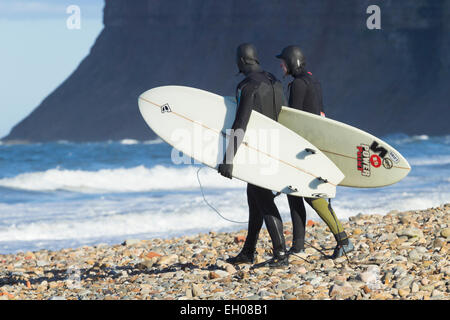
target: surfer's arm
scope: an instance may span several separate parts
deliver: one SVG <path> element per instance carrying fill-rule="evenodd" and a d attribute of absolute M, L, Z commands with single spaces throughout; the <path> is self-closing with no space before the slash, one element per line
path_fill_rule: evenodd
<path fill-rule="evenodd" d="M 242 90 L 241 95 L 239 99 L 239 104 L 237 108 L 236 117 L 232 126 L 229 139 L 230 138 L 226 153 L 224 159 L 223 163 L 227 163 L 231 164 L 238 149 L 243 139 L 251 113 L 253 109 L 255 92 L 254 87 L 250 84 L 245 86 Z"/>
<path fill-rule="evenodd" d="M 325 117 L 325 112 L 323 104 L 323 100 L 322 89 L 320 82 L 317 81 L 316 83 L 316 87 L 318 99 L 320 107 L 320 115 L 324 117 Z"/>
<path fill-rule="evenodd" d="M 294 108 L 299 110 L 303 110 L 304 100 L 306 95 L 307 89 L 306 83 L 300 79 L 295 79 L 292 83 L 290 89 L 289 103 L 289 107 Z"/>

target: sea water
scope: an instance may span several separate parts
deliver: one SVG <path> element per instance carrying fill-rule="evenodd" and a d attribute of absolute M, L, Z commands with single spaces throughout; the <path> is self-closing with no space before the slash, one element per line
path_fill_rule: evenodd
<path fill-rule="evenodd" d="M 199 233 L 233 231 L 247 228 L 248 210 L 244 181 L 226 179 L 212 169 L 196 164 L 175 165 L 171 159 L 172 147 L 160 140 L 141 142 L 130 139 L 93 143 L 73 143 L 63 141 L 56 143 L 16 144 L 0 144 L 0 254 L 45 249 L 53 250 L 105 243 L 116 244 L 131 238 L 146 239 L 193 235 Z M 420 210 L 450 202 L 450 136 L 430 137 L 425 135 L 413 136 L 398 134 L 382 138 L 403 154 L 412 167 L 410 174 L 403 180 L 391 186 L 369 189 L 338 187 L 336 197 L 331 202 L 339 219 L 344 220 L 351 216 L 359 214 L 385 214 L 392 210 Z M 290 221 L 289 209 L 286 196 L 282 195 L 275 200 L 284 221 Z M 314 211 L 306 204 L 308 219 L 321 220 Z M 197 177 L 197 172 L 206 199 L 220 214 L 214 211 L 204 200 Z"/>

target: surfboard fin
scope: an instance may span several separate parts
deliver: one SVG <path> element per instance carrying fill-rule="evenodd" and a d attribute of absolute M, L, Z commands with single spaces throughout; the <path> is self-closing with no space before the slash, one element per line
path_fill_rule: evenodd
<path fill-rule="evenodd" d="M 316 154 L 316 150 L 309 148 L 305 148 L 305 151 L 312 154 Z"/>
<path fill-rule="evenodd" d="M 316 178 L 320 181 L 322 181 L 324 183 L 328 183 L 328 180 L 321 177 Z"/>

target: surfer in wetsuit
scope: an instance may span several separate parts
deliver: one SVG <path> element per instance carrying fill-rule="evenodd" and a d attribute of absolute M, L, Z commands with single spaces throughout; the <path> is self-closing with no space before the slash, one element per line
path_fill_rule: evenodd
<path fill-rule="evenodd" d="M 245 79 L 238 84 L 236 92 L 237 110 L 235 119 L 231 129 L 230 141 L 225 154 L 223 162 L 217 169 L 220 174 L 231 179 L 233 168 L 233 159 L 242 141 L 252 110 L 256 111 L 276 121 L 282 106 L 285 102 L 282 84 L 271 74 L 263 70 L 259 63 L 255 47 L 251 44 L 243 43 L 237 49 L 237 63 L 240 73 L 245 74 Z M 274 201 L 273 191 L 248 183 L 247 188 L 247 196 L 249 211 L 248 233 L 243 247 L 240 253 L 236 256 L 228 259 L 227 262 L 235 264 L 246 263 L 253 263 L 257 240 L 264 221 L 273 244 L 273 258 L 257 266 L 279 267 L 288 265 L 288 257 L 286 249 L 282 220 Z"/>
<path fill-rule="evenodd" d="M 275 56 L 281 60 L 281 67 L 286 75 L 291 75 L 294 79 L 289 85 L 289 107 L 319 115 L 325 116 L 323 108 L 322 91 L 320 83 L 312 74 L 305 69 L 305 59 L 303 54 L 298 46 L 288 46 L 282 50 L 281 54 Z M 305 198 L 304 199 L 317 213 L 327 225 L 335 237 L 337 243 L 332 256 L 332 260 L 341 257 L 346 252 L 354 251 L 354 247 L 336 216 L 330 204 L 323 198 Z M 288 199 L 293 226 L 293 243 L 288 253 L 298 253 L 304 251 L 306 212 L 302 196 L 300 197 L 287 195 Z"/>

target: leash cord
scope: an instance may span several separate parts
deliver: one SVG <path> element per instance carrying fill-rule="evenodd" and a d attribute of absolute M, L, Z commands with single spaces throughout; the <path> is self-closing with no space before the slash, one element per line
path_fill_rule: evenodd
<path fill-rule="evenodd" d="M 223 219 L 230 222 L 234 223 L 245 224 L 249 222 L 247 221 L 245 222 L 232 220 L 225 217 L 212 205 L 208 202 L 205 196 L 203 189 L 203 187 L 200 180 L 199 175 L 200 170 L 204 168 L 205 167 L 199 167 L 196 174 L 197 174 L 197 178 L 202 196 L 204 201 L 208 207 L 209 207 L 214 211 Z M 349 258 L 345 249 L 346 248 L 342 248 L 344 252 L 344 254 L 349 265 L 352 269 L 354 269 L 352 266 L 353 263 Z M 310 243 L 306 241 L 305 242 L 306 244 L 320 252 L 323 255 L 327 257 L 327 256 L 322 250 L 318 249 Z M 331 212 L 336 224 L 336 228 L 338 225 L 336 217 L 334 213 L 331 208 Z M 295 254 L 292 255 L 294 255 L 308 262 L 309 263 L 313 263 L 306 259 Z M 331 202 L 329 198 L 329 203 L 331 207 Z"/>
<path fill-rule="evenodd" d="M 205 203 L 222 218 L 227 221 L 235 223 L 244 224 L 248 223 L 248 221 L 244 222 L 240 221 L 236 221 L 229 219 L 225 217 L 213 206 L 207 201 L 203 190 L 203 187 L 200 180 L 199 175 L 200 170 L 204 168 L 202 167 L 200 167 L 197 171 L 197 178 L 202 196 Z"/>

